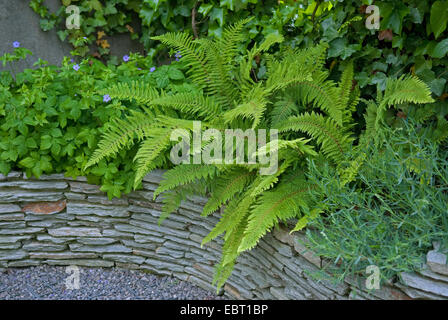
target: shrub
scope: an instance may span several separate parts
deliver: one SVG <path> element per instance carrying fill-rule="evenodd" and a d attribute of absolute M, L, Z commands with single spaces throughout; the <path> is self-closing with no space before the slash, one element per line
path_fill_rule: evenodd
<path fill-rule="evenodd" d="M 122 104 L 117 101 L 109 101 L 108 94 L 100 95 L 95 91 L 113 83 L 143 78 L 154 87 L 162 88 L 168 92 L 176 92 L 188 90 L 188 85 L 184 80 L 181 63 L 158 68 L 153 72 L 149 72 L 151 65 L 150 59 L 131 54 L 129 62 L 116 66 L 111 64 L 107 66 L 94 59 L 85 59 L 78 64 L 65 58 L 60 67 L 52 66 L 41 60 L 36 64 L 35 69 L 27 69 L 19 73 L 4 71 L 0 73 L 0 172 L 5 175 L 11 170 L 23 170 L 29 175 L 39 176 L 44 173 L 64 172 L 69 176 L 87 176 L 90 182 L 103 184 L 101 189 L 108 193 L 109 197 L 119 197 L 122 192 L 131 192 L 133 179 L 132 160 L 135 150 L 121 153 L 117 158 L 109 161 L 104 160 L 87 170 L 83 169 L 97 142 L 97 137 L 108 127 L 107 123 L 112 119 L 120 119 L 123 113 L 136 108 L 133 103 Z M 7 65 L 11 67 L 15 61 L 26 57 L 30 52 L 23 48 L 16 48 L 14 52 L 3 55 L 0 59 Z"/>
<path fill-rule="evenodd" d="M 109 50 L 107 40 L 103 34 L 128 33 L 135 39 L 140 39 L 149 55 L 153 55 L 162 48 L 150 38 L 167 32 L 192 31 L 193 12 L 195 12 L 195 32 L 199 37 L 210 36 L 222 36 L 225 25 L 234 23 L 244 18 L 253 17 L 245 33 L 245 46 L 256 41 L 261 41 L 267 34 L 275 33 L 284 35 L 286 47 L 304 48 L 322 41 L 329 43 L 327 58 L 333 68 L 343 69 L 343 61 L 355 60 L 355 78 L 361 88 L 371 86 L 362 95 L 367 98 L 374 94 L 376 84 L 384 91 L 388 77 L 398 77 L 404 74 L 412 73 L 422 78 L 436 96 L 446 101 L 446 84 L 448 77 L 446 70 L 448 48 L 447 29 L 448 1 L 444 0 L 386 0 L 373 3 L 379 7 L 381 17 L 380 30 L 370 30 L 365 27 L 365 22 L 369 15 L 366 11 L 367 6 L 373 2 L 368 0 L 329 1 L 313 0 L 260 1 L 256 0 L 198 2 L 194 0 L 185 1 L 181 4 L 173 0 L 159 1 L 140 0 L 126 1 L 91 1 L 85 0 L 79 1 L 63 0 L 63 6 L 55 13 L 51 13 L 43 4 L 43 0 L 32 0 L 29 5 L 42 17 L 41 26 L 45 31 L 58 26 L 60 39 L 67 39 L 83 54 L 89 53 L 88 45 L 95 44 L 100 54 L 107 54 Z M 81 30 L 68 30 L 60 24 L 65 18 L 65 7 L 71 4 L 79 5 L 81 12 Z M 265 63 L 262 59 L 259 63 L 259 72 L 264 73 Z M 87 42 L 79 41 L 83 36 L 89 37 Z"/>
<path fill-rule="evenodd" d="M 364 273 L 368 265 L 377 265 L 381 271 L 382 280 L 390 280 L 403 271 L 419 270 L 426 254 L 431 249 L 433 241 L 442 241 L 445 247 L 448 245 L 448 219 L 446 213 L 448 202 L 448 169 L 446 145 L 438 145 L 415 121 L 402 121 L 402 127 L 395 129 L 382 129 L 378 144 L 372 143 L 365 150 L 365 160 L 359 165 L 356 177 L 349 183 L 342 183 L 343 179 L 333 167 L 327 163 L 310 161 L 308 177 L 316 187 L 310 192 L 311 198 L 325 208 L 322 214 L 311 221 L 306 233 L 309 240 L 309 248 L 318 254 L 331 260 L 333 264 L 327 265 L 328 270 L 341 281 L 347 274 L 359 274 Z"/>

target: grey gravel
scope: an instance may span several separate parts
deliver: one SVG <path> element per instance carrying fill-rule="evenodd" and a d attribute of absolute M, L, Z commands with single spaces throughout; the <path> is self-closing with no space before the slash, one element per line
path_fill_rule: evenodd
<path fill-rule="evenodd" d="M 80 267 L 80 289 L 66 289 L 66 280 L 69 275 L 65 271 L 67 267 L 41 265 L 37 267 L 0 269 L 0 300 L 123 300 L 210 300 L 225 299 L 188 282 L 182 281 L 172 277 L 160 276 L 135 270 L 130 270 L 118 268 L 88 268 Z"/>

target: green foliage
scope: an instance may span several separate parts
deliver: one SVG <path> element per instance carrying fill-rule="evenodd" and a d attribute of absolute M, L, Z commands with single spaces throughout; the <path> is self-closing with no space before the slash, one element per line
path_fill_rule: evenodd
<path fill-rule="evenodd" d="M 150 37 L 168 32 L 192 32 L 194 11 L 195 31 L 199 37 L 211 36 L 222 37 L 226 31 L 224 26 L 251 17 L 248 27 L 238 36 L 243 38 L 242 44 L 233 49 L 240 50 L 270 34 L 284 35 L 284 47 L 305 48 L 323 41 L 329 44 L 327 56 L 331 63 L 331 70 L 344 70 L 344 61 L 355 60 L 355 79 L 363 90 L 364 98 L 371 98 L 378 84 L 383 91 L 388 77 L 396 78 L 409 73 L 419 76 L 430 88 L 435 96 L 446 99 L 448 74 L 445 69 L 448 59 L 447 19 L 448 13 L 448 0 L 386 0 L 374 3 L 370 0 L 326 1 L 317 0 L 283 1 L 235 0 L 198 2 L 190 0 L 181 3 L 171 0 L 160 1 L 140 0 L 94 0 L 64 0 L 60 9 L 52 14 L 43 4 L 44 0 L 31 0 L 30 7 L 42 18 L 41 27 L 45 30 L 57 27 L 60 38 L 67 40 L 74 46 L 77 53 L 83 56 L 92 51 L 102 55 L 109 53 L 109 44 L 105 36 L 126 33 L 133 39 L 140 39 L 149 56 L 158 56 L 162 47 Z M 81 13 L 81 30 L 67 30 L 64 25 L 66 16 L 64 7 L 72 4 L 79 5 Z M 380 30 L 368 30 L 364 24 L 370 15 L 366 12 L 367 6 L 372 4 L 379 6 L 381 19 Z M 262 78 L 267 67 L 265 59 L 257 62 L 255 73 L 257 77 Z"/>
<path fill-rule="evenodd" d="M 66 58 L 62 61 L 61 67 L 51 66 L 41 59 L 36 63 L 34 69 L 27 69 L 19 73 L 14 73 L 16 61 L 23 59 L 31 52 L 23 48 L 16 48 L 13 53 L 6 53 L 0 58 L 11 71 L 1 71 L 0 76 L 0 172 L 5 175 L 11 170 L 25 171 L 28 176 L 64 172 L 68 176 L 87 176 L 90 183 L 102 184 L 101 189 L 107 193 L 109 197 L 119 197 L 122 192 L 131 192 L 135 174 L 131 164 L 136 152 L 135 147 L 120 153 L 114 160 L 97 160 L 92 153 L 98 142 L 98 138 L 104 131 L 109 132 L 113 139 L 122 148 L 129 146 L 130 133 L 135 134 L 137 129 L 144 130 L 144 119 L 133 103 L 122 104 L 116 100 L 105 102 L 103 97 L 107 92 L 99 94 L 95 91 L 113 84 L 144 78 L 153 87 L 157 87 L 157 79 L 167 71 L 176 70 L 182 74 L 180 64 L 162 67 L 153 72 L 148 72 L 151 66 L 151 59 L 132 54 L 131 60 L 118 66 L 111 64 L 106 66 L 98 61 L 86 59 L 79 63 L 80 70 L 74 70 L 75 63 Z M 189 86 L 183 81 L 169 79 L 168 84 L 162 87 L 167 92 L 184 92 Z M 111 141 L 102 141 L 105 148 L 110 148 L 110 155 L 118 150 Z M 93 159 L 94 164 L 88 170 L 84 170 L 89 158 Z M 122 118 L 124 111 L 131 112 L 132 116 L 126 120 Z M 113 126 L 107 123 L 112 120 Z"/>
<path fill-rule="evenodd" d="M 163 211 L 160 222 L 179 206 L 180 202 L 196 191 L 202 194 L 207 190 L 211 194 L 203 212 L 204 217 L 224 207 L 220 221 L 204 240 L 203 245 L 224 233 L 224 242 L 221 261 L 216 270 L 215 281 L 218 287 L 223 285 L 240 253 L 253 248 L 262 236 L 280 222 L 293 218 L 300 218 L 295 230 L 300 230 L 327 208 L 309 199 L 308 191 L 315 186 L 306 179 L 306 159 L 318 156 L 331 161 L 332 165 L 344 178 L 345 185 L 355 178 L 365 156 L 361 155 L 356 160 L 348 157 L 352 149 L 360 150 L 370 142 L 372 134 L 369 130 L 363 136 L 362 143 L 353 149 L 356 137 L 352 115 L 360 100 L 360 90 L 353 85 L 354 67 L 349 63 L 343 72 L 339 84 L 328 78 L 329 74 L 323 67 L 327 45 L 323 44 L 303 50 L 290 48 L 277 55 L 270 55 L 266 51 L 285 40 L 280 35 L 269 35 L 260 45 L 256 44 L 243 56 L 233 49 L 238 46 L 233 42 L 244 40 L 238 36 L 249 19 L 226 28 L 221 39 L 195 39 L 185 33 L 170 33 L 155 38 L 182 54 L 182 61 L 190 70 L 188 77 L 199 89 L 188 94 L 176 93 L 168 95 L 152 88 L 143 82 L 117 85 L 107 90 L 115 97 L 137 101 L 145 104 L 145 113 L 139 114 L 140 120 L 134 120 L 131 113 L 125 121 L 128 125 L 117 122 L 112 124 L 112 129 L 105 134 L 91 163 L 104 158 L 133 142 L 131 135 L 137 136 L 142 142 L 137 154 L 137 173 L 134 185 L 138 185 L 143 176 L 165 159 L 172 144 L 169 137 L 173 129 L 182 129 L 184 138 L 196 134 L 191 117 L 201 121 L 204 128 L 229 129 L 278 129 L 281 136 L 260 147 L 255 154 L 278 152 L 279 169 L 268 177 L 257 173 L 263 164 L 182 164 L 166 172 L 154 198 L 161 193 L 165 195 Z M 422 81 L 413 76 L 389 80 L 384 95 L 379 90 L 377 101 L 367 101 L 370 112 L 374 111 L 375 120 L 369 121 L 369 129 L 379 130 L 385 109 L 394 106 L 432 102 L 430 91 Z M 266 76 L 261 80 L 253 76 L 252 59 L 264 53 L 267 62 Z M 187 163 L 200 151 L 193 149 L 187 156 Z M 176 116 L 158 115 L 159 108 Z M 146 124 L 143 129 L 139 127 L 139 121 Z M 250 155 L 245 149 L 245 158 Z M 367 113 L 367 120 L 373 116 Z M 119 137 L 126 137 L 125 142 Z"/>
<path fill-rule="evenodd" d="M 395 129 L 382 128 L 381 133 L 381 144 L 372 143 L 365 149 L 363 158 L 369 161 L 359 161 L 356 177 L 348 183 L 329 165 L 310 161 L 308 177 L 316 187 L 309 193 L 312 199 L 325 205 L 325 212 L 312 220 L 306 234 L 310 241 L 309 248 L 317 254 L 329 258 L 333 263 L 327 265 L 328 271 L 341 281 L 348 274 L 363 275 L 368 265 L 375 265 L 380 268 L 382 280 L 390 280 L 401 272 L 419 270 L 424 262 L 426 254 L 432 247 L 432 241 L 441 241 L 444 246 L 448 246 L 448 221 L 446 216 L 448 179 L 447 152 L 446 144 L 436 144 L 416 122 L 410 120 L 402 121 L 402 127 Z M 354 153 L 353 158 L 359 157 Z"/>
<path fill-rule="evenodd" d="M 353 68 L 349 67 L 350 72 L 345 72 L 339 85 L 327 79 L 329 73 L 322 70 L 326 48 L 325 44 L 304 50 L 288 50 L 280 56 L 267 56 L 266 80 L 252 79 L 251 62 L 255 55 L 259 55 L 283 41 L 282 37 L 274 35 L 266 37 L 265 41 L 249 50 L 246 55 L 239 55 L 234 42 L 243 40 L 238 36 L 247 20 L 229 27 L 223 32 L 224 36 L 216 40 L 202 39 L 196 40 L 184 33 L 169 33 L 157 38 L 182 54 L 182 62 L 190 68 L 189 79 L 201 89 L 189 94 L 171 94 L 155 91 L 144 83 L 120 84 L 107 91 L 115 97 L 144 102 L 146 112 L 139 114 L 144 120 L 132 120 L 136 116 L 131 113 L 125 121 L 128 125 L 119 122 L 111 123 L 112 129 L 106 132 L 89 165 L 132 143 L 130 130 L 143 141 L 136 157 L 145 163 L 137 162 L 136 186 L 145 173 L 157 165 L 157 161 L 164 158 L 172 145 L 168 139 L 170 131 L 176 128 L 184 129 L 186 137 L 193 133 L 193 126 L 188 117 L 195 113 L 195 120 L 202 120 L 202 127 L 222 129 L 254 128 L 279 129 L 284 136 L 257 150 L 258 155 L 263 152 L 279 152 L 279 170 L 273 175 L 265 176 L 257 174 L 260 164 L 193 165 L 182 164 L 167 172 L 154 197 L 163 192 L 166 197 L 161 220 L 165 219 L 193 190 L 210 190 L 210 199 L 204 208 L 204 217 L 225 206 L 222 218 L 203 243 L 207 242 L 225 232 L 222 263 L 217 267 L 216 280 L 218 287 L 222 285 L 240 253 L 254 247 L 262 236 L 278 223 L 293 217 L 300 217 L 309 211 L 306 194 L 309 187 L 303 172 L 306 157 L 318 155 L 314 148 L 337 163 L 344 159 L 344 155 L 351 147 L 353 139 L 350 132 L 352 106 L 357 100 L 357 94 L 352 95 L 353 87 L 347 83 L 352 81 Z M 177 117 L 166 117 L 155 114 L 156 108 L 163 108 L 164 112 L 177 112 Z M 284 120 L 271 126 L 263 119 L 272 119 L 271 113 Z M 160 138 L 155 140 L 149 136 L 159 131 L 164 132 Z M 279 116 L 283 107 L 290 111 L 286 117 Z M 284 99 L 284 95 L 288 96 L 288 102 L 294 105 L 293 110 Z M 139 127 L 139 121 L 146 123 L 145 130 Z"/>

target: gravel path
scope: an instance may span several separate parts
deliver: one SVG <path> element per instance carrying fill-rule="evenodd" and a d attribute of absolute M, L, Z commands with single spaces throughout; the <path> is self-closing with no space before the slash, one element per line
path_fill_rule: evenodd
<path fill-rule="evenodd" d="M 107 269 L 80 267 L 79 284 L 79 289 L 70 290 L 66 288 L 66 279 L 71 275 L 66 272 L 66 267 L 42 266 L 23 268 L 12 268 L 0 273 L 0 300 L 11 299 L 30 299 L 57 300 L 61 299 L 84 300 L 111 300 L 115 299 L 128 300 L 144 299 L 149 300 L 168 300 L 177 299 L 206 300 L 223 299 L 223 298 L 190 283 L 169 277 L 163 277 L 138 271 L 115 268 Z"/>

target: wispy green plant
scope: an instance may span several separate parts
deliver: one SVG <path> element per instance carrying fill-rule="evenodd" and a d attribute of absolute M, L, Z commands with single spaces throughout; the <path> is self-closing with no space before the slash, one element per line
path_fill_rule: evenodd
<path fill-rule="evenodd" d="M 418 270 L 424 262 L 425 255 L 432 247 L 432 241 L 440 241 L 448 246 L 448 218 L 445 211 L 448 206 L 448 167 L 446 146 L 439 145 L 415 127 L 419 125 L 414 121 L 404 122 L 403 127 L 398 129 L 382 129 L 380 133 L 383 139 L 381 144 L 371 143 L 365 151 L 368 161 L 363 161 L 357 171 L 356 179 L 344 184 L 343 179 L 331 165 L 310 161 L 308 178 L 316 187 L 310 191 L 310 197 L 317 202 L 322 202 L 325 206 L 324 213 L 311 221 L 306 235 L 310 241 L 309 248 L 317 254 L 329 259 L 334 263 L 328 265 L 328 270 L 341 281 L 348 274 L 363 274 L 369 264 L 379 266 L 383 280 L 391 280 L 401 272 Z"/>

